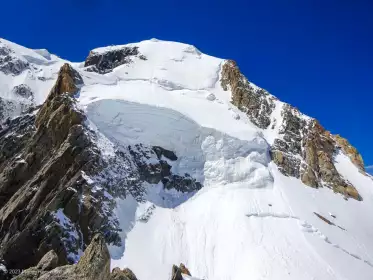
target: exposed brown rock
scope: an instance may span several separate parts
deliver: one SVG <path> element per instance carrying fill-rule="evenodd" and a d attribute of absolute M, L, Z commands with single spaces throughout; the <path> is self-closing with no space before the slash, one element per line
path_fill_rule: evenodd
<path fill-rule="evenodd" d="M 280 171 L 285 175 L 300 178 L 302 182 L 308 186 L 316 188 L 325 186 L 331 188 L 336 192 L 358 200 L 362 199 L 357 190 L 338 173 L 334 164 L 334 157 L 340 148 L 344 153 L 350 157 L 351 161 L 364 172 L 364 165 L 361 157 L 357 150 L 349 144 L 347 140 L 338 135 L 333 136 L 321 126 L 319 122 L 314 119 L 306 117 L 295 108 L 288 104 L 284 104 L 281 111 L 282 121 L 278 133 L 282 136 L 274 140 L 270 153 L 272 159 Z M 242 74 L 234 61 L 228 60 L 222 65 L 221 80 L 221 85 L 224 90 L 230 89 L 232 93 L 232 103 L 249 116 L 250 120 L 260 128 L 268 128 L 271 123 L 270 116 L 274 108 L 273 97 L 263 90 L 254 88 L 250 83 Z M 274 122 L 271 127 L 273 130 L 275 126 Z"/>
<path fill-rule="evenodd" d="M 316 120 L 312 120 L 310 124 L 304 129 L 305 135 L 303 141 L 303 151 L 302 155 L 306 164 L 301 173 L 302 182 L 312 187 L 319 187 L 321 186 L 319 178 L 327 182 L 331 182 L 334 176 L 339 176 L 333 164 L 333 159 L 334 147 L 329 135 L 321 125 Z"/>
<path fill-rule="evenodd" d="M 39 277 L 57 267 L 58 263 L 58 257 L 56 253 L 52 250 L 51 250 L 42 258 L 36 267 L 32 267 L 25 270 L 19 275 L 12 279 L 19 280 L 24 280 L 26 279 L 31 280 L 35 280 L 39 278 Z"/>
<path fill-rule="evenodd" d="M 110 273 L 110 257 L 109 252 L 104 239 L 101 235 L 97 234 L 92 239 L 91 244 L 87 248 L 83 255 L 76 266 L 76 270 L 78 275 L 82 275 L 83 279 L 105 280 L 109 279 Z"/>
<path fill-rule="evenodd" d="M 186 266 L 182 263 L 181 263 L 179 267 L 180 267 L 181 273 L 187 275 L 191 276 L 191 274 Z"/>
<path fill-rule="evenodd" d="M 229 60 L 223 64 L 221 75 L 221 85 L 223 89 L 227 91 L 230 87 L 232 94 L 232 103 L 249 116 L 250 120 L 260 128 L 267 128 L 270 124 L 270 115 L 274 107 L 273 101 L 267 92 L 262 89 L 256 90 L 240 71 L 236 63 L 232 60 Z"/>
<path fill-rule="evenodd" d="M 183 280 L 182 273 L 181 275 L 181 270 L 178 266 L 174 265 L 173 265 L 172 269 L 171 280 Z"/>
<path fill-rule="evenodd" d="M 314 213 L 315 215 L 322 220 L 328 224 L 331 225 L 335 226 L 335 224 L 326 218 L 319 214 L 315 212 Z"/>
<path fill-rule="evenodd" d="M 127 276 L 123 273 L 123 271 L 118 268 L 115 268 L 112 272 L 110 280 L 129 280 Z"/>
<path fill-rule="evenodd" d="M 51 250 L 40 260 L 37 266 L 37 269 L 39 269 L 43 271 L 49 271 L 57 267 L 58 265 L 58 257 L 56 253 L 52 250 Z"/>
<path fill-rule="evenodd" d="M 128 268 L 126 268 L 122 270 L 121 269 L 117 267 L 118 268 L 114 268 L 111 274 L 111 280 L 137 280 L 137 278 L 135 274 Z"/>
<path fill-rule="evenodd" d="M 302 155 L 306 163 L 305 167 L 301 172 L 301 178 L 302 182 L 311 187 L 321 187 L 322 183 L 331 188 L 335 191 L 349 197 L 359 200 L 362 200 L 356 189 L 347 181 L 341 177 L 334 165 L 334 155 L 336 151 L 336 146 L 331 134 L 322 127 L 316 120 L 312 120 L 308 127 L 304 130 L 303 151 Z"/>
<path fill-rule="evenodd" d="M 74 261 L 67 258 L 67 252 L 78 252 L 83 244 L 89 244 L 92 231 L 99 229 L 101 224 L 95 218 L 99 216 L 95 214 L 102 208 L 98 205 L 86 206 L 81 207 L 83 213 L 90 213 L 90 217 L 82 215 L 78 218 L 74 210 L 79 208 L 80 200 L 76 195 L 80 196 L 84 193 L 88 200 L 91 196 L 90 189 L 83 178 L 81 171 L 91 172 L 96 169 L 99 154 L 94 150 L 83 126 L 84 116 L 75 106 L 75 101 L 70 97 L 77 92 L 81 79 L 76 71 L 66 63 L 61 69 L 56 83 L 48 97 L 35 118 L 33 115 L 25 115 L 10 121 L 0 134 L 0 147 L 12 147 L 5 153 L 0 154 L 0 184 L 0 256 L 4 258 L 9 267 L 23 269 L 35 265 L 52 248 L 58 256 L 59 265 Z M 84 236 L 64 238 L 66 234 L 52 213 L 61 208 L 71 221 L 69 230 L 85 232 Z M 64 243 L 62 239 L 69 240 Z"/>
<path fill-rule="evenodd" d="M 29 268 L 13 279 L 18 280 L 69 280 L 73 279 L 90 280 L 107 280 L 111 279 L 132 280 L 137 278 L 113 278 L 116 272 L 110 273 L 110 256 L 103 237 L 99 233 L 92 238 L 92 241 L 77 264 L 73 265 L 68 265 L 56 267 L 57 259 L 57 255 L 52 251 L 45 255 L 36 267 Z"/>
<path fill-rule="evenodd" d="M 8 121 L 0 132 L 0 257 L 8 267 L 23 269 L 35 266 L 46 253 L 52 250 L 56 253 L 59 266 L 76 262 L 81 251 L 90 243 L 94 232 L 105 232 L 105 239 L 109 244 L 120 245 L 119 226 L 112 212 L 116 202 L 103 193 L 107 191 L 115 197 L 124 197 L 129 194 L 141 201 L 144 190 L 141 187 L 141 175 L 149 166 L 141 167 L 142 159 L 146 157 L 144 147 L 139 147 L 135 153 L 116 151 L 116 156 L 107 161 L 102 158 L 98 149 L 93 140 L 98 137 L 86 127 L 84 114 L 79 110 L 73 97 L 78 91 L 82 80 L 78 73 L 69 65 L 64 65 L 61 69 L 56 83 L 45 102 L 37 114 L 24 115 Z M 167 177 L 171 183 L 173 179 L 166 161 L 160 158 L 167 157 L 173 159 L 177 158 L 175 154 L 160 147 L 146 147 L 159 161 L 158 167 L 160 175 L 158 181 Z M 86 176 L 93 178 L 97 175 L 100 180 L 98 190 L 86 181 Z M 131 280 L 135 275 L 129 270 L 123 270 L 123 275 Z M 185 187 L 197 185 L 185 177 Z M 63 275 L 69 272 L 59 267 L 59 273 Z M 118 175 L 114 179 L 111 175 L 114 169 Z"/>
<path fill-rule="evenodd" d="M 335 226 L 341 229 L 342 230 L 346 231 L 346 229 L 340 226 L 339 226 L 332 222 L 328 219 L 321 215 L 315 212 L 314 213 L 315 215 L 323 221 L 328 224 L 332 226 Z M 337 218 L 333 215 L 330 215 L 334 218 Z"/>
<path fill-rule="evenodd" d="M 124 268 L 126 269 L 122 270 L 123 274 L 130 280 L 138 280 L 136 276 L 129 268 Z"/>
<path fill-rule="evenodd" d="M 65 94 L 69 96 L 72 96 L 77 93 L 79 83 L 81 83 L 81 78 L 77 72 L 68 64 L 64 64 L 61 68 L 56 82 L 50 93 L 47 98 L 46 101 L 38 113 L 35 124 L 38 129 L 41 124 L 48 125 L 49 120 L 46 124 L 46 119 L 50 118 L 51 114 L 57 111 L 61 116 L 61 111 L 69 110 L 71 108 L 67 107 L 73 103 L 66 104 L 59 98 L 57 99 L 55 98 Z M 73 122 L 79 122 L 76 120 L 76 116 L 73 116 Z M 70 113 L 72 111 L 64 113 Z"/>
<path fill-rule="evenodd" d="M 338 147 L 340 147 L 342 150 L 350 159 L 361 171 L 365 171 L 364 164 L 362 157 L 355 147 L 354 147 L 349 143 L 347 139 L 344 138 L 339 135 L 334 135 L 333 137 Z"/>
<path fill-rule="evenodd" d="M 299 174 L 300 160 L 288 153 L 277 150 L 272 150 L 270 153 L 272 159 L 277 166 L 280 171 L 287 176 L 291 176 L 294 177 L 299 178 Z"/>
<path fill-rule="evenodd" d="M 191 276 L 190 272 L 189 271 L 186 266 L 182 263 L 181 262 L 180 266 L 173 265 L 172 269 L 172 273 L 171 280 L 183 280 L 182 274 Z"/>

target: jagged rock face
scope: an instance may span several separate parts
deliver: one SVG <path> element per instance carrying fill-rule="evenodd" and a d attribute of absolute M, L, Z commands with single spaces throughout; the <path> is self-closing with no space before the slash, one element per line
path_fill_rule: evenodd
<path fill-rule="evenodd" d="M 84 66 L 89 68 L 85 69 L 88 71 L 96 72 L 101 74 L 105 74 L 111 72 L 115 68 L 121 65 L 131 63 L 134 56 L 139 56 L 140 59 L 147 60 L 144 56 L 139 54 L 138 47 L 122 47 L 124 48 L 112 50 L 102 53 L 91 51 L 85 62 Z"/>
<path fill-rule="evenodd" d="M 13 119 L 9 119 L 3 124 L 3 128 L 0 132 L 0 170 L 5 170 L 9 159 L 15 155 L 19 154 L 25 147 L 35 131 L 34 122 L 35 118 L 35 114 L 26 114 Z M 0 205 L 3 205 L 5 198 L 7 195 L 3 190 L 0 194 Z M 17 160 L 21 161 L 21 156 Z"/>
<path fill-rule="evenodd" d="M 112 273 L 110 273 L 110 255 L 104 239 L 101 234 L 96 234 L 82 256 L 78 263 L 73 265 L 58 266 L 58 256 L 53 250 L 49 251 L 40 261 L 36 266 L 25 270 L 19 275 L 12 279 L 17 280 L 69 280 L 73 279 L 92 280 L 138 280 L 135 274 L 128 268 L 122 270 L 118 268 L 113 269 Z"/>
<path fill-rule="evenodd" d="M 191 274 L 187 267 L 182 263 L 179 266 L 175 265 L 173 265 L 172 269 L 171 280 L 182 280 L 184 279 L 182 275 L 184 274 L 185 275 L 191 276 Z"/>
<path fill-rule="evenodd" d="M 19 75 L 21 73 L 30 66 L 28 63 L 21 60 L 14 55 L 13 54 L 12 50 L 5 46 L 0 45 L 0 72 L 2 72 L 5 74 Z M 1 44 L 1 39 L 0 42 Z"/>
<path fill-rule="evenodd" d="M 13 279 L 22 280 L 26 279 L 31 280 L 43 280 L 41 279 L 50 280 L 78 279 L 87 280 L 107 280 L 111 279 L 110 268 L 110 257 L 104 238 L 98 234 L 92 238 L 91 244 L 87 248 L 80 260 L 76 265 L 57 266 L 58 260 L 58 256 L 53 250 L 47 253 L 40 261 L 37 266 L 27 269 Z"/>
<path fill-rule="evenodd" d="M 119 223 L 113 213 L 115 202 L 113 198 L 131 195 L 140 202 L 144 199 L 145 190 L 143 182 L 156 183 L 163 182 L 165 188 L 169 189 L 173 188 L 182 192 L 196 191 L 203 186 L 187 174 L 181 175 L 172 174 L 170 162 L 177 160 L 176 154 L 161 147 L 148 147 L 141 144 L 127 147 L 117 147 L 114 157 L 104 159 L 95 143 L 98 136 L 87 126 L 85 114 L 78 108 L 74 97 L 79 90 L 82 80 L 78 73 L 70 65 L 66 64 L 61 68 L 56 82 L 45 102 L 40 108 L 31 109 L 29 113 L 13 119 L 8 119 L 0 133 L 0 164 L 2 168 L 0 174 L 0 257 L 4 259 L 6 266 L 14 268 L 26 268 L 35 265 L 51 249 L 58 255 L 58 265 L 76 262 L 79 258 L 81 253 L 91 240 L 94 232 L 104 232 L 107 244 L 120 245 L 121 241 L 118 234 L 120 232 Z"/>
<path fill-rule="evenodd" d="M 181 270 L 178 266 L 174 265 L 173 265 L 172 269 L 172 273 L 171 280 L 183 280 L 182 273 L 181 275 Z"/>
<path fill-rule="evenodd" d="M 343 152 L 347 155 L 348 155 L 351 160 L 361 171 L 365 171 L 364 164 L 362 157 L 355 147 L 354 147 L 349 143 L 347 139 L 344 138 L 339 135 L 332 136 L 335 141 L 337 146 L 342 149 Z"/>
<path fill-rule="evenodd" d="M 187 267 L 182 263 L 181 262 L 180 266 L 179 266 L 182 273 L 183 274 L 191 276 L 191 274 Z"/>
<path fill-rule="evenodd" d="M 285 175 L 300 178 L 302 182 L 308 186 L 316 188 L 321 187 L 328 187 L 332 189 L 336 192 L 361 201 L 362 198 L 355 188 L 339 174 L 335 167 L 333 158 L 340 149 L 350 157 L 351 161 L 364 172 L 364 165 L 361 157 L 357 150 L 353 147 L 344 139 L 339 136 L 333 136 L 327 131 L 314 119 L 306 117 L 295 108 L 288 104 L 284 104 L 281 111 L 282 121 L 279 128 L 278 133 L 280 137 L 276 138 L 272 144 L 270 153 L 272 159 L 280 171 Z M 224 90 L 230 89 L 232 93 L 232 103 L 249 116 L 250 120 L 260 128 L 267 128 L 274 129 L 275 123 L 271 125 L 271 114 L 275 107 L 274 98 L 263 90 L 254 88 L 240 72 L 235 62 L 229 60 L 222 66 L 221 83 Z"/>
<path fill-rule="evenodd" d="M 21 84 L 19 85 L 14 87 L 12 91 L 12 93 L 26 99 L 33 101 L 34 97 L 34 94 L 29 86 L 25 84 Z"/>
<path fill-rule="evenodd" d="M 115 280 L 138 280 L 135 274 L 128 268 L 122 270 L 118 268 L 114 268 L 112 272 L 111 277 L 110 279 Z"/>
<path fill-rule="evenodd" d="M 177 160 L 177 155 L 173 152 L 157 146 L 150 148 L 140 144 L 128 148 L 136 164 L 139 171 L 139 180 L 154 184 L 162 183 L 165 189 L 174 189 L 180 192 L 187 193 L 200 190 L 202 188 L 202 184 L 198 182 L 188 174 L 186 173 L 182 175 L 172 174 L 171 166 L 166 160 L 173 161 Z M 150 163 L 147 161 L 152 158 L 155 159 Z"/>
<path fill-rule="evenodd" d="M 71 96 L 78 90 L 75 77 L 77 73 L 68 65 L 64 65 L 61 70 L 58 79 L 47 100 L 37 114 L 28 114 L 7 122 L 5 127 L 0 133 L 0 146 L 4 147 L 0 159 L 0 164 L 3 168 L 0 174 L 0 229 L 1 245 L 0 254 L 11 268 L 25 268 L 36 264 L 45 253 L 52 249 L 58 254 L 61 264 L 73 261 L 68 253 L 77 252 L 91 239 L 90 232 L 101 228 L 102 221 L 97 222 L 95 218 L 102 207 L 93 210 L 93 206 L 82 203 L 80 198 L 85 194 L 87 200 L 94 199 L 90 194 L 90 189 L 81 172 L 97 170 L 99 154 L 91 144 L 89 137 L 84 128 L 84 115 L 77 109 Z M 58 218 L 58 208 L 66 216 L 68 221 L 61 222 Z M 74 214 L 66 215 L 74 208 L 80 209 L 78 217 Z"/>
<path fill-rule="evenodd" d="M 303 158 L 306 164 L 303 168 L 301 175 L 302 182 L 312 187 L 319 187 L 321 186 L 319 178 L 328 183 L 339 183 L 341 179 L 333 164 L 334 144 L 330 137 L 330 133 L 326 131 L 316 120 L 312 120 L 309 125 L 304 129 L 305 136 L 303 142 Z M 309 174 L 313 174 L 310 177 Z"/>
<path fill-rule="evenodd" d="M 264 89 L 256 89 L 241 73 L 237 65 L 234 61 L 230 60 L 223 65 L 221 75 L 221 85 L 224 90 L 228 90 L 230 87 L 232 94 L 232 103 L 248 115 L 251 121 L 260 128 L 266 128 L 271 124 L 270 116 L 274 108 L 273 98 Z"/>
<path fill-rule="evenodd" d="M 19 275 L 13 278 L 14 279 L 22 280 L 25 279 L 31 280 L 36 279 L 34 280 L 39 279 L 42 275 L 50 271 L 58 266 L 58 257 L 56 253 L 52 250 L 45 254 L 44 256 L 35 267 L 32 267 L 25 270 Z"/>
<path fill-rule="evenodd" d="M 274 143 L 271 150 L 272 159 L 277 164 L 280 171 L 285 175 L 300 178 L 302 182 L 308 186 L 316 188 L 325 186 L 330 188 L 334 191 L 355 199 L 360 200 L 361 198 L 354 187 L 339 174 L 334 165 L 334 156 L 338 148 L 331 134 L 322 127 L 316 120 L 304 118 L 298 110 L 291 106 L 286 104 L 282 110 L 283 122 L 279 130 L 282 139 L 275 139 Z"/>

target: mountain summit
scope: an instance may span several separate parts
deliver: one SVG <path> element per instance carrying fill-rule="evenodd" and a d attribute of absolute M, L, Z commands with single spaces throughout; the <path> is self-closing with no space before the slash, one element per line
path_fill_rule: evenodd
<path fill-rule="evenodd" d="M 191 45 L 154 39 L 131 44 L 93 49 L 83 63 L 72 63 L 42 50 L 31 50 L 0 38 L 0 251 L 1 269 L 8 275 L 17 269 L 29 269 L 17 279 L 94 279 L 89 267 L 102 272 L 99 279 L 197 279 L 213 280 L 298 279 L 373 279 L 373 178 L 365 172 L 363 159 L 356 149 L 343 137 L 331 134 L 316 120 L 250 82 L 240 71 L 236 62 L 217 58 L 204 54 Z M 107 251 L 110 255 L 113 272 L 109 273 Z M 89 262 L 92 254 L 102 270 Z M 44 269 L 47 259 L 54 267 Z"/>

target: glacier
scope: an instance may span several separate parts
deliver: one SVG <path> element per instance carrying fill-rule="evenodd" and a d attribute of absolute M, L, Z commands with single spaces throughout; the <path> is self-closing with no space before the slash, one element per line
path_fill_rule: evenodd
<path fill-rule="evenodd" d="M 284 176 L 270 158 L 270 148 L 278 134 L 283 103 L 277 99 L 271 117 L 273 128 L 261 129 L 252 123 L 246 114 L 231 104 L 231 92 L 223 90 L 220 84 L 222 66 L 226 60 L 204 54 L 194 47 L 186 44 L 151 39 L 137 43 L 95 49 L 94 53 L 103 53 L 128 47 L 136 47 L 145 58 L 133 57 L 131 62 L 116 67 L 110 72 L 103 74 L 86 71 L 83 63 L 71 63 L 84 80 L 76 98 L 78 107 L 85 112 L 89 125 L 108 143 L 100 146 L 106 154 L 115 146 L 130 146 L 140 143 L 150 146 L 159 146 L 178 155 L 175 161 L 164 158 L 169 164 L 173 173 L 181 176 L 187 174 L 203 185 L 202 189 L 187 193 L 163 188 L 162 184 L 143 183 L 146 191 L 143 201 L 137 201 L 134 197 L 116 198 L 115 212 L 121 229 L 121 246 L 108 245 L 113 267 L 131 268 L 140 280 L 165 279 L 169 277 L 172 264 L 184 263 L 194 277 L 207 280 L 276 280 L 312 280 L 353 279 L 369 280 L 373 278 L 373 177 L 363 173 L 353 164 L 348 156 L 340 152 L 333 158 L 338 172 L 358 190 L 364 200 L 347 199 L 327 188 L 310 188 L 296 178 Z M 56 77 L 58 70 L 65 61 L 43 50 L 30 50 L 7 41 L 1 40 L 23 61 L 35 65 L 31 70 L 11 79 L 0 72 L 0 87 L 3 98 L 20 100 L 11 93 L 11 88 L 21 83 L 29 85 L 35 96 L 36 105 L 43 102 Z"/>

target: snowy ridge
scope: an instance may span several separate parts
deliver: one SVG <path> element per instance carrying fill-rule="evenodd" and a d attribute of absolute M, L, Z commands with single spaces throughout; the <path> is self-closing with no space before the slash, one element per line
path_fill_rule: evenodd
<path fill-rule="evenodd" d="M 59 70 L 65 61 L 50 53 L 46 50 L 32 50 L 0 38 L 0 104 L 2 104 L 3 110 L 0 109 L 0 122 L 9 117 L 13 117 L 18 115 L 23 111 L 30 107 L 43 103 L 48 93 L 55 82 Z"/>
<path fill-rule="evenodd" d="M 115 151 L 141 144 L 147 149 L 158 146 L 173 152 L 178 159 L 172 160 L 162 157 L 175 175 L 192 177 L 203 186 L 200 190 L 185 192 L 165 188 L 162 180 L 157 183 L 142 182 L 142 200 L 131 194 L 115 198 L 116 206 L 114 214 L 119 223 L 122 245 L 109 245 L 113 267 L 131 268 L 140 280 L 168 279 L 172 264 L 184 263 L 194 277 L 183 276 L 186 280 L 199 279 L 212 280 L 271 279 L 308 280 L 355 279 L 370 280 L 373 276 L 373 225 L 371 217 L 373 210 L 373 179 L 360 172 L 347 156 L 341 153 L 334 158 L 338 172 L 355 186 L 364 199 L 360 201 L 347 199 L 327 188 L 314 189 L 306 186 L 298 179 L 282 175 L 269 156 L 270 148 L 276 138 L 281 139 L 282 109 L 285 103 L 276 99 L 271 114 L 271 128 L 261 130 L 251 122 L 247 115 L 231 104 L 231 93 L 223 90 L 220 84 L 222 66 L 225 60 L 206 55 L 190 45 L 153 39 L 138 43 L 96 49 L 91 52 L 102 54 L 127 47 L 137 47 L 140 54 L 147 58 L 133 57 L 130 62 L 119 66 L 104 74 L 90 72 L 81 64 L 74 64 L 85 82 L 77 97 L 79 106 L 86 114 L 91 127 L 99 135 L 97 144 L 107 158 L 115 158 Z M 27 50 L 2 40 L 2 44 L 10 45 L 17 55 L 34 66 L 9 80 L 9 75 L 0 73 L 0 88 L 5 97 L 14 98 L 8 93 L 16 84 L 25 83 L 36 93 L 36 104 L 45 97 L 44 92 L 51 85 L 62 60 L 44 51 Z M 150 165 L 160 161 L 153 155 L 142 159 Z M 123 170 L 132 168 L 132 162 L 124 161 Z M 59 213 L 55 213 L 66 226 L 70 224 Z M 108 175 L 115 176 L 117 171 L 109 168 Z M 309 121 L 310 117 L 300 114 L 300 118 Z M 47 80 L 33 79 L 41 75 Z M 94 183 L 101 178 L 89 178 Z"/>

